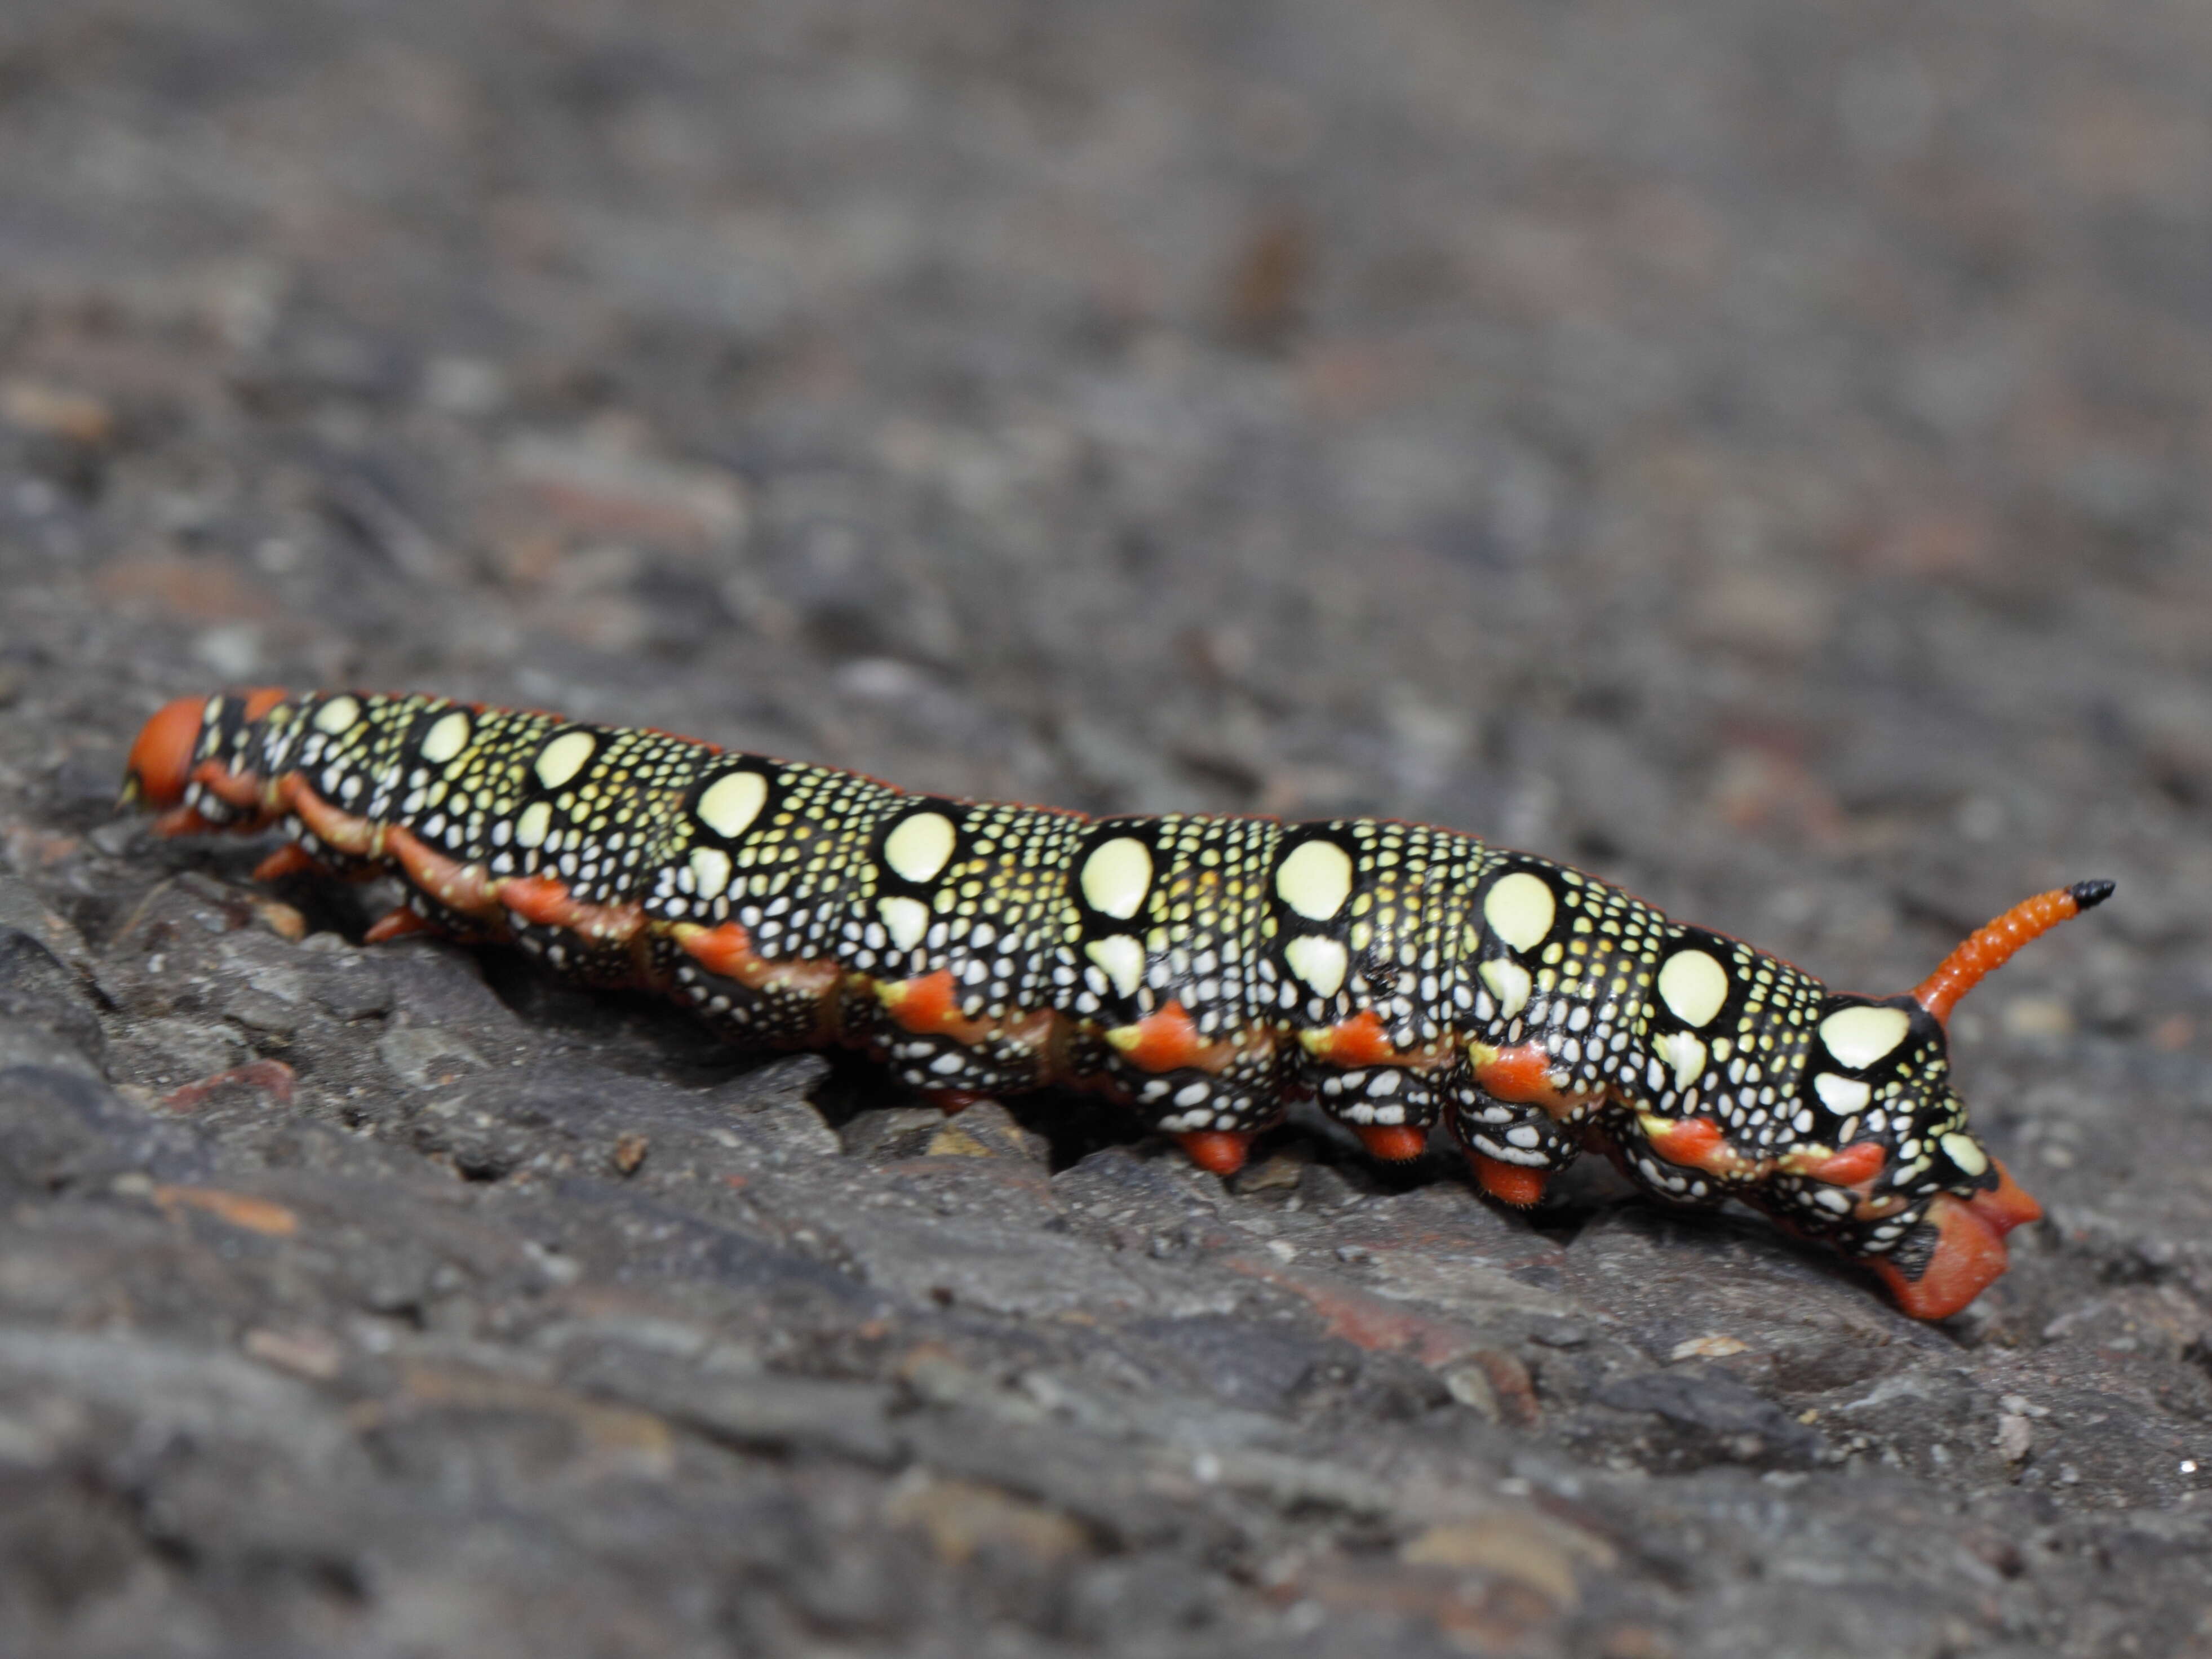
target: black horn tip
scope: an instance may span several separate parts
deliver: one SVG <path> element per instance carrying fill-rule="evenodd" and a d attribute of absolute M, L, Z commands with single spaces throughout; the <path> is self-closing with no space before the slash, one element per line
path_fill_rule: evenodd
<path fill-rule="evenodd" d="M 2080 911 L 2086 911 L 2101 903 L 2114 892 L 2117 884 L 2112 879 L 2091 879 L 2073 884 L 2068 890 Z"/>

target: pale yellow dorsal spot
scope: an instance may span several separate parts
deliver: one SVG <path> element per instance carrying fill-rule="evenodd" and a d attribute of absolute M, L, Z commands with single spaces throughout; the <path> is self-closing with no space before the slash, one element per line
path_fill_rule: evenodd
<path fill-rule="evenodd" d="M 1285 948 L 1285 958 L 1293 972 L 1322 998 L 1333 997 L 1341 989 L 1348 972 L 1349 960 L 1346 946 L 1336 939 L 1319 935 L 1304 935 L 1293 939 Z"/>
<path fill-rule="evenodd" d="M 362 708 L 358 700 L 349 695 L 341 695 L 323 704 L 314 716 L 313 724 L 318 730 L 331 735 L 339 735 L 350 729 L 361 719 Z"/>
<path fill-rule="evenodd" d="M 902 950 L 909 950 L 921 940 L 928 927 L 930 914 L 928 907 L 913 897 L 896 896 L 882 897 L 878 902 L 878 913 L 893 944 Z"/>
<path fill-rule="evenodd" d="M 957 833 L 951 820 L 939 812 L 924 811 L 911 815 L 898 823 L 886 838 L 884 857 L 887 866 L 899 878 L 915 884 L 929 884 L 943 871 L 954 849 Z"/>
<path fill-rule="evenodd" d="M 1819 1073 L 1814 1079 L 1814 1091 L 1826 1108 L 1838 1117 L 1851 1117 L 1863 1112 L 1870 1103 L 1871 1087 L 1866 1081 L 1846 1078 L 1832 1073 Z"/>
<path fill-rule="evenodd" d="M 1887 1058 L 1905 1040 L 1911 1028 L 1908 1015 L 1902 1008 L 1863 1005 L 1844 1008 L 1828 1016 L 1819 1027 L 1821 1039 L 1838 1063 L 1851 1069 L 1863 1069 Z"/>
<path fill-rule="evenodd" d="M 767 779 L 758 772 L 734 771 L 720 778 L 702 793 L 696 811 L 699 819 L 710 831 L 732 841 L 742 836 L 751 825 L 766 803 L 768 793 Z"/>
<path fill-rule="evenodd" d="M 1660 1056 L 1673 1069 L 1677 1090 L 1688 1090 L 1702 1074 L 1707 1060 L 1707 1049 L 1701 1040 L 1688 1031 L 1677 1031 L 1666 1034 L 1656 1045 Z"/>
<path fill-rule="evenodd" d="M 1493 933 L 1515 951 L 1534 950 L 1551 932 L 1556 915 L 1556 902 L 1550 886 L 1540 878 L 1527 871 L 1516 871 L 1502 877 L 1491 887 L 1483 902 L 1484 917 Z"/>
<path fill-rule="evenodd" d="M 1724 1006 L 1729 991 L 1729 979 L 1724 966 L 1713 956 L 1704 950 L 1690 949 L 1674 954 L 1662 966 L 1656 980 L 1658 993 L 1666 1008 L 1687 1026 L 1702 1027 L 1711 1022 Z"/>
<path fill-rule="evenodd" d="M 1143 945 L 1133 935 L 1116 934 L 1088 942 L 1084 947 L 1086 957 L 1105 974 L 1118 994 L 1124 998 L 1133 997 L 1141 984 L 1146 959 Z"/>
<path fill-rule="evenodd" d="M 1085 860 L 1079 879 L 1085 901 L 1099 913 L 1124 921 L 1134 918 L 1142 906 L 1152 881 L 1153 867 L 1150 849 L 1139 840 L 1122 836 L 1103 842 Z"/>
<path fill-rule="evenodd" d="M 1961 1171 L 1971 1176 L 1979 1176 L 1989 1168 L 1990 1160 L 1985 1152 L 1972 1136 L 1960 1132 L 1946 1133 L 1939 1138 L 1939 1145 Z"/>
<path fill-rule="evenodd" d="M 586 730 L 570 730 L 552 739 L 541 751 L 536 763 L 535 771 L 541 783 L 547 788 L 560 788 L 571 781 L 589 761 L 597 746 L 596 735 Z"/>
<path fill-rule="evenodd" d="M 551 810 L 548 802 L 538 801 L 526 805 L 516 820 L 515 838 L 518 844 L 526 848 L 535 848 L 544 842 L 550 827 Z"/>
<path fill-rule="evenodd" d="M 1311 920 L 1324 921 L 1335 917 L 1349 896 L 1355 873 L 1352 860 L 1343 848 L 1329 841 L 1316 840 L 1303 842 L 1282 860 L 1276 872 L 1276 889 L 1283 902 L 1298 914 Z"/>
<path fill-rule="evenodd" d="M 1480 978 L 1498 1003 L 1498 1018 L 1509 1021 L 1518 1016 L 1527 1005 L 1534 988 L 1530 974 L 1518 963 L 1504 959 L 1493 959 L 1482 963 L 1478 971 Z"/>
<path fill-rule="evenodd" d="M 712 899 L 727 894 L 732 872 L 731 861 L 726 854 L 716 848 L 703 846 L 694 848 L 689 860 L 697 894 L 703 898 Z"/>
<path fill-rule="evenodd" d="M 466 713 L 456 708 L 437 720 L 425 734 L 420 746 L 421 757 L 432 763 L 442 765 L 458 757 L 466 746 L 471 732 L 471 721 Z"/>

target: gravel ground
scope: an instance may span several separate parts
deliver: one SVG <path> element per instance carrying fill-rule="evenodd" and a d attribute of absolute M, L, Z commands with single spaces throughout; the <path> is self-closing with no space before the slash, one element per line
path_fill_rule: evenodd
<path fill-rule="evenodd" d="M 2019 1656 L 2212 1655 L 2212 28 L 2201 5 L 1915 8 L 1746 0 L 1630 3 L 710 3 L 710 0 L 12 0 L 0 31 L 0 1647 L 19 1654 Z M 1368 811 L 1443 822 L 1577 861 L 1850 987 L 1909 986 L 1966 929 L 2030 890 L 2108 874 L 2121 892 L 1978 992 L 1954 1027 L 1978 1127 L 2048 1208 L 1994 1290 L 1942 1328 L 1904 1320 L 1860 1276 L 1744 1218 L 1668 1215 L 1593 1170 L 1526 1217 L 1479 1200 L 1449 1159 L 1385 1173 L 1316 1121 L 1292 1123 L 1225 1186 L 1103 1109 L 1049 1098 L 941 1121 L 861 1063 L 727 1055 L 672 1011 L 552 987 L 510 957 L 357 942 L 376 895 L 251 884 L 253 846 L 160 842 L 111 805 L 129 737 L 169 696 L 260 680 L 416 688 L 669 728 L 955 793 L 1119 810 Z"/>

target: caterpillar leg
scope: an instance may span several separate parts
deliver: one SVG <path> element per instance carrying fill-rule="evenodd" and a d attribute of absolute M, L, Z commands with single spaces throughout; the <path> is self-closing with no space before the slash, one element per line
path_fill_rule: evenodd
<path fill-rule="evenodd" d="M 1446 1121 L 1468 1158 L 1478 1184 L 1492 1196 L 1516 1207 L 1527 1207 L 1539 1201 L 1548 1177 L 1570 1167 L 1581 1151 L 1580 1127 L 1559 1120 L 1540 1103 L 1502 1102 L 1482 1089 L 1469 1074 L 1454 1080 Z"/>

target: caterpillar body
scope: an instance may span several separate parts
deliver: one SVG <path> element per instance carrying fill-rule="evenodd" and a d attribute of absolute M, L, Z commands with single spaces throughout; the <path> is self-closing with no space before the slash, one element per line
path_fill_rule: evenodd
<path fill-rule="evenodd" d="M 515 942 L 569 978 L 664 990 L 742 1045 L 860 1047 L 944 1106 L 1054 1083 L 1098 1088 L 1132 1104 L 1208 1170 L 1233 1173 L 1251 1139 L 1303 1091 L 1384 1159 L 1419 1156 L 1435 1123 L 1449 1127 L 1489 1194 L 1525 1206 L 1587 1146 L 1662 1200 L 1702 1205 L 1735 1197 L 1873 1269 L 1907 1314 L 1932 1320 L 1960 1311 L 2008 1266 L 2005 1233 L 2041 1212 L 1972 1135 L 1949 1075 L 1945 1023 L 1958 998 L 2027 940 L 2110 895 L 2111 882 L 2084 882 L 2031 898 L 1973 934 L 1913 992 L 1881 998 L 1834 993 L 1790 963 L 1715 932 L 1674 921 L 1617 888 L 1564 866 L 1447 830 L 1361 817 L 1300 823 L 1243 816 L 1110 817 L 915 795 L 848 771 L 744 754 L 669 735 L 411 696 L 264 690 L 173 702 L 145 725 L 131 753 L 125 800 L 163 808 L 162 832 L 280 828 L 289 842 L 255 873 L 397 874 L 406 902 L 369 930 L 372 942 L 425 929 Z"/>

